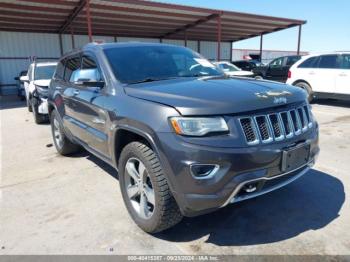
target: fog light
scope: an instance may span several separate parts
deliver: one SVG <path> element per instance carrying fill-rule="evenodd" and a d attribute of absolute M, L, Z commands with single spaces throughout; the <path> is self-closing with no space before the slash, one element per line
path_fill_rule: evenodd
<path fill-rule="evenodd" d="M 191 173 L 195 178 L 200 179 L 206 179 L 210 178 L 215 175 L 215 173 L 219 170 L 219 166 L 218 165 L 210 164 L 192 164 L 190 167 Z"/>

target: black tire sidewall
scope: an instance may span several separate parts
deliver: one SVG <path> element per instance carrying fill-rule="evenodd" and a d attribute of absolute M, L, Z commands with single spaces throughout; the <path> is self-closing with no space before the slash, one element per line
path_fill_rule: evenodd
<path fill-rule="evenodd" d="M 155 175 L 153 174 L 152 165 L 145 157 L 140 150 L 137 150 L 136 146 L 132 145 L 134 143 L 131 143 L 124 149 L 121 155 L 119 162 L 119 171 L 120 187 L 123 199 L 126 206 L 130 214 L 133 219 L 141 228 L 147 232 L 151 232 L 156 228 L 159 223 L 161 214 L 160 213 L 160 196 L 156 193 L 159 192 L 159 186 L 157 183 Z M 154 191 L 155 197 L 155 201 L 154 212 L 149 219 L 144 219 L 139 216 L 134 209 L 130 201 L 126 191 L 125 184 L 125 180 L 127 175 L 125 171 L 125 166 L 128 160 L 133 157 L 138 158 L 145 166 L 151 181 Z"/>
<path fill-rule="evenodd" d="M 308 100 L 310 103 L 313 99 L 313 93 L 311 88 L 307 83 L 303 82 L 298 82 L 300 83 L 296 83 L 295 86 L 296 86 L 303 89 L 307 92 L 308 96 Z"/>

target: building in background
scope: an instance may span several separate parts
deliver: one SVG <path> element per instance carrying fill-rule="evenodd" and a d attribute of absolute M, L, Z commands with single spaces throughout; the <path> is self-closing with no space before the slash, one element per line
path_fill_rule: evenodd
<path fill-rule="evenodd" d="M 232 61 L 243 60 L 248 60 L 252 59 L 256 60 L 260 60 L 260 50 L 256 49 L 234 49 L 233 47 L 232 54 Z M 266 64 L 278 57 L 293 55 L 297 55 L 297 51 L 292 51 L 272 50 L 268 50 L 264 49 L 262 52 L 262 60 L 261 58 L 262 63 Z M 300 52 L 300 55 L 307 55 L 310 53 L 306 52 Z"/>

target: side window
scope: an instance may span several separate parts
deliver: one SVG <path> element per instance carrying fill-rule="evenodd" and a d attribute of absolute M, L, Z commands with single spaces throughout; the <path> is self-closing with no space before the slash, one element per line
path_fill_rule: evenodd
<path fill-rule="evenodd" d="M 102 79 L 100 71 L 95 60 L 95 59 L 88 55 L 84 55 L 82 58 L 82 64 L 81 69 L 77 75 L 78 81 L 101 81 Z"/>
<path fill-rule="evenodd" d="M 298 66 L 298 68 L 315 68 L 315 65 L 318 59 L 317 55 L 316 57 L 312 57 L 307 59 Z"/>
<path fill-rule="evenodd" d="M 283 59 L 285 58 L 282 57 L 280 58 L 278 58 L 274 60 L 270 63 L 270 67 L 275 68 L 277 68 L 282 67 L 283 63 Z"/>
<path fill-rule="evenodd" d="M 54 78 L 59 80 L 63 80 L 64 74 L 64 66 L 65 60 L 60 60 L 57 65 L 57 67 L 55 73 Z"/>
<path fill-rule="evenodd" d="M 346 54 L 342 55 L 342 58 L 341 69 L 350 69 L 350 54 Z"/>
<path fill-rule="evenodd" d="M 340 66 L 340 62 L 338 58 L 338 55 L 322 55 L 324 56 L 320 56 L 319 62 L 318 64 L 318 68 L 329 69 L 339 68 Z"/>
<path fill-rule="evenodd" d="M 65 64 L 64 80 L 68 82 L 75 82 L 76 80 L 76 75 L 79 70 L 80 66 L 80 56 L 76 56 L 71 58 L 68 58 Z"/>
<path fill-rule="evenodd" d="M 286 64 L 287 66 L 291 66 L 299 60 L 301 58 L 298 56 L 292 56 L 287 58 L 287 62 Z"/>

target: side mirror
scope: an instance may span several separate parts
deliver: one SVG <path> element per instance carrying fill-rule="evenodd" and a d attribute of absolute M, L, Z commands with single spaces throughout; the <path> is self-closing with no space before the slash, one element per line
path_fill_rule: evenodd
<path fill-rule="evenodd" d="M 25 76 L 21 76 L 19 79 L 21 80 L 19 81 L 25 82 L 29 82 L 29 78 L 26 74 Z"/>
<path fill-rule="evenodd" d="M 104 87 L 105 86 L 105 82 L 103 81 L 98 81 L 86 79 L 78 79 L 75 83 L 76 85 L 80 85 L 90 87 L 95 87 L 100 89 Z"/>
<path fill-rule="evenodd" d="M 18 80 L 17 81 L 21 79 L 17 76 L 18 77 L 14 77 L 14 80 Z"/>

